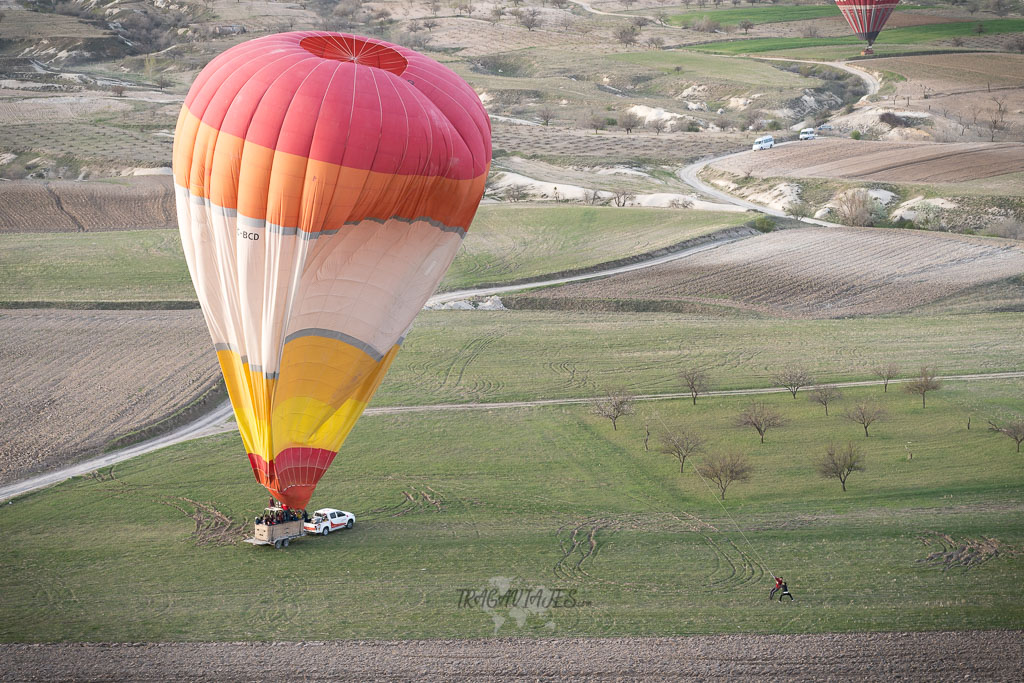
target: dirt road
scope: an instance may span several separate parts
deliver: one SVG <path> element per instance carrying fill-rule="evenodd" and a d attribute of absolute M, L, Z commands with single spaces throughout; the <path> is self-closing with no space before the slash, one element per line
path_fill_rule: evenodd
<path fill-rule="evenodd" d="M 750 152 L 745 150 L 696 162 L 677 171 L 677 176 L 685 183 L 699 192 L 724 202 L 777 217 L 788 217 L 785 212 L 739 198 L 710 186 L 699 179 L 699 173 L 707 166 L 711 164 L 719 164 L 733 158 L 750 154 L 763 154 L 767 152 Z M 842 227 L 838 224 L 812 218 L 801 218 L 802 222 L 827 227 Z M 775 148 L 783 147 L 800 143 L 792 141 L 777 144 Z"/>
<path fill-rule="evenodd" d="M 444 641 L 357 641 L 274 643 L 51 644 L 0 646 L 4 663 L 0 679 L 12 681 L 61 680 L 206 681 L 273 681 L 491 680 L 670 680 L 911 681 L 962 680 L 1015 681 L 1024 667 L 1024 631 L 990 632 L 870 633 L 803 635 L 743 635 L 642 638 L 501 639 Z"/>

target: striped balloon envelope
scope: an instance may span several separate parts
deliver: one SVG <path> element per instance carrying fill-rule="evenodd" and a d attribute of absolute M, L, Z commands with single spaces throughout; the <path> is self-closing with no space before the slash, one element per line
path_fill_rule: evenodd
<path fill-rule="evenodd" d="M 292 32 L 260 38 L 237 45 L 212 60 L 196 78 L 178 118 L 174 144 L 173 169 L 180 233 L 189 270 L 214 343 L 245 448 L 257 480 L 285 505 L 305 509 L 316 485 L 381 382 L 415 316 L 438 285 L 456 253 L 479 205 L 491 158 L 490 121 L 475 91 L 452 71 L 417 52 L 375 39 L 328 32 Z"/>
<path fill-rule="evenodd" d="M 869 48 L 873 43 L 900 0 L 836 0 L 836 4 L 858 38 L 867 41 Z"/>

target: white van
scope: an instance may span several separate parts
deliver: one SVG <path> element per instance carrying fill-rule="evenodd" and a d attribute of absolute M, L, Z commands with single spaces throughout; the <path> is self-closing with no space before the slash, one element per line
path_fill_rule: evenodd
<path fill-rule="evenodd" d="M 770 134 L 756 139 L 752 147 L 753 151 L 768 149 L 772 148 L 774 145 L 774 138 Z"/>
<path fill-rule="evenodd" d="M 813 128 L 805 128 L 800 131 L 799 136 L 799 140 L 812 140 L 816 138 L 815 132 Z"/>

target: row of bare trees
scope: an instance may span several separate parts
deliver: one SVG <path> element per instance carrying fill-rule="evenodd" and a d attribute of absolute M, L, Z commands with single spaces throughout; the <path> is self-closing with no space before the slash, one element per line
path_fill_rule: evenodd
<path fill-rule="evenodd" d="M 754 469 L 746 455 L 738 453 L 720 453 L 706 454 L 706 440 L 702 434 L 684 424 L 665 429 L 658 437 L 658 452 L 676 458 L 682 475 L 687 461 L 698 455 L 704 456 L 693 468 L 706 481 L 718 486 L 720 498 L 724 500 L 727 490 L 732 483 L 749 479 Z M 844 445 L 830 444 L 816 464 L 816 470 L 822 477 L 837 479 L 845 493 L 848 476 L 855 472 L 864 470 L 864 453 L 852 441 Z M 842 391 L 833 384 L 813 385 L 813 379 L 805 367 L 789 366 L 773 376 L 774 380 L 787 389 L 795 399 L 802 388 L 813 387 L 809 395 L 810 400 L 823 406 L 829 416 L 829 406 L 842 399 Z M 781 413 L 766 403 L 753 401 L 735 417 L 734 424 L 739 427 L 752 427 L 758 434 L 762 445 L 769 430 L 785 426 L 786 420 Z M 614 431 L 620 418 L 634 413 L 633 404 L 636 398 L 625 390 L 618 390 L 592 402 L 593 413 L 612 422 Z M 860 425 L 869 438 L 871 425 L 886 419 L 888 413 L 874 401 L 860 401 L 844 412 L 843 417 Z M 699 366 L 689 366 L 678 373 L 695 406 L 698 397 L 710 391 L 711 381 L 707 372 Z M 904 385 L 909 392 L 921 396 L 924 408 L 927 393 L 938 390 L 941 385 L 932 369 L 924 367 Z M 1024 418 L 1016 417 L 1000 424 L 989 420 L 990 430 L 1005 435 L 1016 442 L 1018 453 L 1024 440 Z M 900 367 L 892 362 L 875 367 L 873 372 L 882 382 L 883 392 L 887 392 L 888 383 L 900 375 Z M 651 429 L 645 424 L 644 450 L 650 450 Z"/>

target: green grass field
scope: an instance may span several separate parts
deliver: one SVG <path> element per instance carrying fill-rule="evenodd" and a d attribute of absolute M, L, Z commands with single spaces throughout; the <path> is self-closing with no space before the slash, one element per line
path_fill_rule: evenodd
<path fill-rule="evenodd" d="M 717 390 L 773 386 L 771 377 L 780 367 L 796 362 L 804 364 L 821 382 L 872 379 L 871 367 L 895 360 L 910 374 L 927 363 L 943 374 L 1024 370 L 1020 351 L 1024 346 L 1024 330 L 1019 313 L 943 315 L 933 306 L 933 315 L 796 321 L 728 316 L 702 317 L 663 313 L 629 313 L 501 311 L 444 311 L 420 313 L 388 376 L 375 397 L 373 405 L 405 405 L 481 401 L 485 402 L 592 396 L 621 385 L 640 393 L 680 392 L 683 386 L 676 373 L 687 364 L 706 366 Z"/>
<path fill-rule="evenodd" d="M 456 260 L 442 284 L 442 289 L 456 289 L 483 283 L 501 282 L 593 265 L 662 248 L 721 229 L 738 225 L 749 219 L 745 214 L 666 209 L 587 207 L 574 206 L 542 207 L 484 206 L 480 210 Z M 165 301 L 196 301 L 176 230 L 148 230 L 101 233 L 51 233 L 0 235 L 0 300 L 62 302 L 105 301 L 130 302 Z"/>
<path fill-rule="evenodd" d="M 883 52 L 893 46 L 918 45 L 935 41 L 975 35 L 976 28 L 981 23 L 985 34 L 1000 34 L 1024 31 L 1024 19 L 994 19 L 994 20 L 932 24 L 883 30 L 875 46 L 876 52 Z M 830 38 L 767 38 L 719 42 L 693 46 L 688 46 L 688 50 L 734 55 L 801 50 L 805 53 L 807 48 L 823 48 L 843 45 L 862 47 L 865 43 L 853 35 Z"/>
<path fill-rule="evenodd" d="M 1009 440 L 983 429 L 982 415 L 1006 408 L 1024 410 L 1024 380 L 1011 382 L 947 383 L 923 411 L 915 397 L 891 388 L 847 391 L 844 403 L 867 398 L 880 401 L 891 415 L 866 439 L 858 425 L 787 394 L 766 398 L 790 420 L 759 445 L 755 431 L 730 424 L 746 398 L 640 403 L 637 414 L 620 420 L 618 431 L 580 406 L 370 417 L 362 419 L 318 489 L 312 504 L 343 507 L 358 515 L 354 531 L 298 540 L 283 552 L 243 544 L 197 545 L 192 514 L 200 503 L 242 524 L 265 502 L 235 434 L 183 444 L 0 506 L 5 596 L 0 605 L 0 641 L 262 640 L 715 633 L 1020 628 L 1024 614 L 1020 583 L 1024 571 L 1021 460 Z M 687 464 L 684 475 L 671 457 L 643 450 L 643 424 L 657 431 L 680 421 L 705 433 L 711 452 L 739 450 L 753 458 L 755 478 L 729 487 L 724 509 Z M 507 608 L 495 608 L 501 628 L 482 607 L 459 607 L 459 590 L 503 586 L 503 576 L 512 588 L 572 589 L 576 605 L 526 613 L 520 626 Z M 970 571 L 919 562 L 937 550 L 942 533 L 960 543 L 985 537 L 1000 543 L 1003 554 Z M 830 439 L 863 447 L 868 470 L 851 475 L 847 491 L 815 474 L 814 462 Z M 798 601 L 781 605 L 766 601 L 770 570 L 785 575 Z M 973 430 L 964 429 L 967 414 L 975 416 Z"/>
<path fill-rule="evenodd" d="M 486 283 L 507 281 L 591 266 L 628 256 L 649 252 L 745 222 L 750 218 L 742 213 L 665 209 L 553 206 L 516 207 L 492 205 L 481 207 L 457 257 L 441 285 L 442 290 L 458 289 Z"/>
<path fill-rule="evenodd" d="M 9 234 L 0 236 L 0 298 L 6 301 L 114 301 L 195 300 L 195 294 L 182 253 L 177 230 L 142 230 L 113 232 Z"/>
<path fill-rule="evenodd" d="M 725 9 L 705 11 L 701 9 L 680 14 L 670 14 L 668 22 L 672 25 L 681 26 L 705 17 L 721 24 L 735 25 L 747 19 L 755 24 L 763 24 L 806 20 L 842 15 L 835 5 L 795 5 L 793 6 L 739 7 L 732 9 Z"/>

